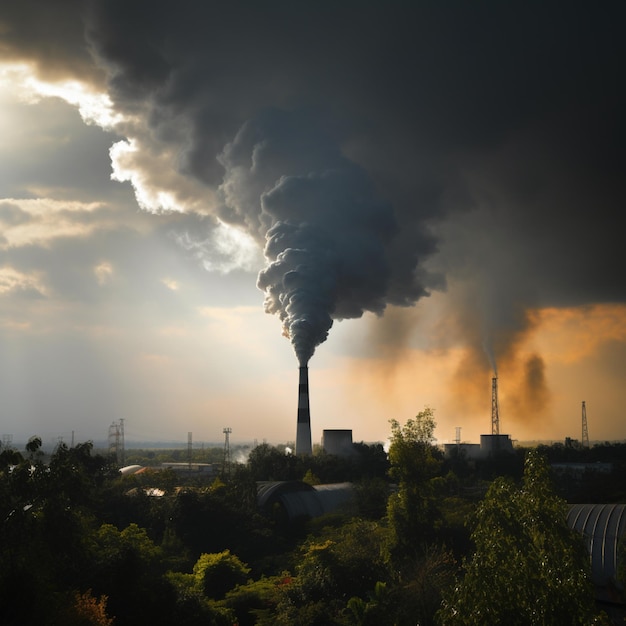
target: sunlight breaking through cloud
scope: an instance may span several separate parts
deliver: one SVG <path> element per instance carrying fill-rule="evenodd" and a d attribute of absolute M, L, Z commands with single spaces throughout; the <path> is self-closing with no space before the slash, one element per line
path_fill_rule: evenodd
<path fill-rule="evenodd" d="M 43 98 L 59 98 L 76 107 L 85 123 L 90 124 L 95 124 L 107 130 L 112 130 L 127 118 L 114 110 L 113 103 L 108 94 L 95 91 L 91 85 L 74 80 L 65 80 L 57 82 L 50 82 L 42 80 L 36 76 L 31 65 L 21 63 L 19 64 L 0 64 L 0 83 L 4 83 L 10 86 L 24 103 L 35 104 Z"/>

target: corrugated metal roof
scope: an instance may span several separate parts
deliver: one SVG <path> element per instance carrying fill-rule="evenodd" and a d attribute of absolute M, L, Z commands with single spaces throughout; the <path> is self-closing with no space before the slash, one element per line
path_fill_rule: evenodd
<path fill-rule="evenodd" d="M 567 518 L 567 525 L 584 536 L 590 556 L 592 577 L 595 584 L 603 586 L 615 580 L 617 569 L 617 557 L 619 540 L 626 532 L 626 504 L 578 504 L 570 506 Z"/>
<path fill-rule="evenodd" d="M 352 502 L 354 495 L 353 484 L 347 483 L 339 483 L 314 486 L 318 500 L 324 513 L 328 513 L 333 512 Z"/>
<path fill-rule="evenodd" d="M 276 504 L 280 505 L 286 513 L 290 521 L 300 518 L 314 518 L 337 510 L 352 501 L 353 495 L 353 488 L 351 483 L 342 483 L 312 486 L 300 481 L 284 481 L 280 482 L 263 482 L 257 483 L 257 502 L 260 509 L 271 515 L 271 508 Z"/>

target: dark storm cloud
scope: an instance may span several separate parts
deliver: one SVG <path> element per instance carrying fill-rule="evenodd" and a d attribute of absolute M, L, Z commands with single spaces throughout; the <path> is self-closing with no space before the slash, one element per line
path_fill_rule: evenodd
<path fill-rule="evenodd" d="M 562 3 L 374 2 L 312 3 L 276 2 L 161 2 L 108 0 L 86 3 L 86 40 L 95 59 L 108 71 L 110 93 L 120 112 L 144 114 L 152 139 L 177 148 L 179 170 L 215 190 L 221 186 L 222 205 L 216 209 L 223 219 L 243 226 L 256 238 L 282 236 L 278 224 L 289 224 L 291 238 L 311 225 L 299 212 L 314 197 L 332 204 L 310 186 L 331 171 L 361 171 L 371 193 L 366 206 L 392 206 L 395 235 L 381 229 L 382 264 L 387 274 L 368 310 L 382 310 L 384 303 L 410 304 L 443 284 L 437 273 L 467 284 L 456 314 L 468 324 L 479 319 L 481 341 L 490 351 L 506 354 L 528 327 L 524 311 L 535 306 L 624 301 L 622 235 L 617 225 L 623 202 L 625 84 L 623 80 L 625 3 L 611 1 L 594 6 Z M 307 190 L 280 220 L 269 211 L 273 191 L 289 185 Z M 85 59 L 74 31 L 50 61 L 56 67 L 62 58 Z M 257 123 L 267 111 L 291 119 L 290 145 L 282 128 Z M 9 42 L 29 54 L 38 47 L 19 29 Z M 326 287 L 327 315 L 338 314 L 333 287 Z M 70 10 L 71 24 L 78 25 L 75 9 Z M 350 224 L 339 219 L 340 229 L 350 230 Z"/>
<path fill-rule="evenodd" d="M 36 64 L 42 74 L 50 78 L 64 78 L 74 76 L 89 77 L 93 80 L 96 74 L 84 39 L 83 14 L 85 4 L 83 0 L 58 0 L 51 2 L 44 0 L 6 0 L 0 9 L 0 53 L 5 60 L 28 61 Z"/>

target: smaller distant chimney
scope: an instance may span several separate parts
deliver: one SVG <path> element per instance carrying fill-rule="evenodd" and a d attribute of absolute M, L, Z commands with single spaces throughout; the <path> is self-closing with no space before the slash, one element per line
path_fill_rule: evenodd
<path fill-rule="evenodd" d="M 492 378 L 492 435 L 499 435 L 499 418 L 498 395 L 498 381 L 497 376 Z"/>
<path fill-rule="evenodd" d="M 299 368 L 299 384 L 298 405 L 297 422 L 296 445 L 296 455 L 309 455 L 312 453 L 311 434 L 309 398 L 308 373 L 308 368 L 306 365 Z"/>

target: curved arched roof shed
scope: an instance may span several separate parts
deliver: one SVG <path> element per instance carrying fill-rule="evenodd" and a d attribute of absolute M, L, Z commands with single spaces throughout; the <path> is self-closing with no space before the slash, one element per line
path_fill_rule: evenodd
<path fill-rule="evenodd" d="M 593 581 L 596 585 L 604 586 L 615 581 L 617 570 L 618 544 L 620 539 L 626 532 L 626 504 L 578 504 L 570 506 L 567 518 L 567 524 L 571 528 L 582 534 L 586 542 L 590 557 Z"/>
<path fill-rule="evenodd" d="M 352 502 L 354 493 L 352 483 L 342 483 L 312 486 L 300 481 L 281 481 L 279 482 L 263 482 L 257 483 L 257 503 L 261 511 L 270 516 L 275 516 L 276 508 L 280 508 L 289 521 L 305 518 L 312 518 L 336 511 Z"/>

